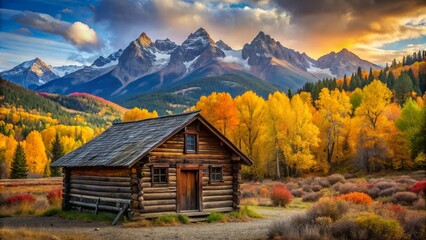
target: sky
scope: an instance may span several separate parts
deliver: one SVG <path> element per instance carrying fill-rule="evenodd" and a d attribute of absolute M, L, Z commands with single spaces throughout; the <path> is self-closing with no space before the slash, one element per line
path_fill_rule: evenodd
<path fill-rule="evenodd" d="M 222 40 L 235 49 L 239 49 L 250 42 L 260 30 L 270 35 L 286 47 L 305 53 L 315 59 L 332 51 L 336 52 L 346 48 L 367 60 L 382 65 L 411 52 L 426 49 L 426 0 L 406 0 L 402 1 L 382 0 L 248 0 L 99 0 L 92 1 L 63 0 L 0 0 L 0 71 L 9 69 L 22 62 L 38 57 L 52 66 L 90 64 L 100 55 L 105 56 L 121 48 L 123 49 L 144 31 L 152 40 L 169 38 L 180 45 L 192 32 L 201 27 L 205 28 L 214 40 Z"/>

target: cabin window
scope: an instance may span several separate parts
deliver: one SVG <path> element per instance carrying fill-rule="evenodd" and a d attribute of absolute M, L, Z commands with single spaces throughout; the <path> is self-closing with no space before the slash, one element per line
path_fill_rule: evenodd
<path fill-rule="evenodd" d="M 155 184 L 167 184 L 168 182 L 168 168 L 164 168 L 153 167 L 152 170 L 152 183 Z"/>
<path fill-rule="evenodd" d="M 210 166 L 210 183 L 215 182 L 222 182 L 223 180 L 223 171 L 222 167 L 220 167 Z"/>
<path fill-rule="evenodd" d="M 197 152 L 197 135 L 195 134 L 186 134 L 185 143 L 185 147 L 186 153 L 193 153 Z"/>

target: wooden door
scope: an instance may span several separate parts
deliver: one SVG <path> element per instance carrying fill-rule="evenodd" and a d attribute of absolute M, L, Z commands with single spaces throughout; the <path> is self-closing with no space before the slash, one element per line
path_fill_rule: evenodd
<path fill-rule="evenodd" d="M 180 178 L 178 180 L 179 192 L 180 196 L 178 196 L 179 200 L 180 208 L 181 211 L 190 210 L 198 210 L 198 187 L 197 189 L 198 184 L 196 183 L 198 183 L 197 179 L 198 171 L 190 170 L 181 170 L 180 174 Z"/>

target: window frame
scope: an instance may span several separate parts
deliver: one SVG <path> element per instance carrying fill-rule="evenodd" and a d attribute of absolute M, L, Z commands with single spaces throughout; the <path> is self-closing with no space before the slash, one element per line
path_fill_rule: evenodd
<path fill-rule="evenodd" d="M 167 186 L 169 183 L 169 167 L 163 166 L 153 166 L 155 165 L 151 166 L 151 182 L 152 186 Z M 166 181 L 164 182 L 157 182 L 154 181 L 154 177 L 155 173 L 153 172 L 157 169 L 161 170 L 160 171 L 164 169 L 165 170 L 165 174 L 160 173 L 156 175 L 160 176 L 159 177 L 159 180 L 161 181 L 161 177 L 164 176 Z"/>
<path fill-rule="evenodd" d="M 209 165 L 209 184 L 222 183 L 224 182 L 223 173 L 223 166 L 221 165 Z M 214 180 L 213 178 L 213 174 L 219 174 L 219 173 L 213 173 L 213 169 L 216 168 L 220 168 L 220 175 L 220 180 Z"/>
<path fill-rule="evenodd" d="M 190 132 L 186 133 L 185 132 L 184 145 L 184 153 L 188 154 L 194 153 L 198 153 L 199 151 L 199 138 L 198 134 Z M 187 140 L 188 142 L 188 136 L 194 136 L 194 145 L 195 149 L 193 149 L 189 150 L 188 147 Z"/>

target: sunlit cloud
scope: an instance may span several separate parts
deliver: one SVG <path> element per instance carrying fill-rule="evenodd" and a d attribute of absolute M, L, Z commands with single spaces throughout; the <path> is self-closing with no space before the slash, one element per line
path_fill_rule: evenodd
<path fill-rule="evenodd" d="M 59 20 L 47 14 L 26 11 L 13 16 L 12 19 L 21 24 L 30 28 L 33 28 L 44 32 L 62 36 L 62 37 L 68 41 L 81 51 L 85 51 L 90 52 L 98 50 L 103 46 L 95 31 L 86 24 L 81 22 L 77 22 L 71 23 Z"/>

